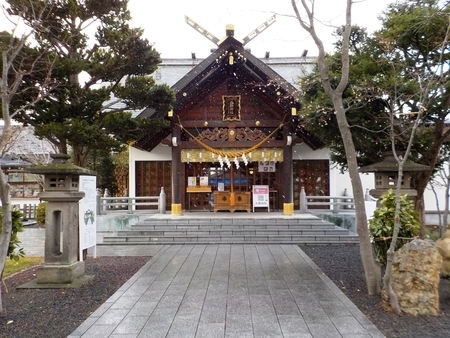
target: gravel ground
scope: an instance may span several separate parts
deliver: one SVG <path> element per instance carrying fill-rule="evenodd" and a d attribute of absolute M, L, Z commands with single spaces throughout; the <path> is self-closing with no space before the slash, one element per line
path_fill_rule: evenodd
<path fill-rule="evenodd" d="M 90 282 L 78 288 L 66 289 L 15 289 L 19 286 L 35 278 L 36 267 L 6 278 L 5 282 L 9 291 L 8 295 L 3 292 L 3 303 L 7 311 L 6 315 L 0 315 L 0 338 L 61 338 L 66 337 L 70 334 L 93 312 L 111 296 L 122 285 L 138 271 L 152 257 L 100 257 L 86 259 L 85 275 L 95 276 Z"/>
<path fill-rule="evenodd" d="M 440 304 L 440 314 L 437 316 L 424 316 L 414 317 L 406 315 L 402 315 L 398 316 L 391 312 L 386 311 L 380 306 L 381 296 L 367 296 L 364 273 L 359 251 L 359 246 L 306 246 L 300 245 L 301 248 L 322 270 L 384 334 L 387 338 L 446 338 L 450 337 L 450 281 L 447 279 L 441 279 L 439 288 Z"/>
<path fill-rule="evenodd" d="M 10 293 L 4 295 L 4 304 L 7 310 L 7 315 L 0 315 L 0 338 L 34 338 L 49 337 L 53 338 L 66 337 L 76 328 L 94 311 L 113 294 L 116 290 L 148 261 L 151 257 L 101 257 L 96 259 L 90 258 L 86 261 L 86 274 L 95 276 L 91 282 L 76 289 L 17 289 L 15 288 L 35 278 L 35 267 L 5 279 Z M 300 246 L 324 272 L 388 338 L 446 338 L 450 337 L 450 284 L 448 279 L 442 279 L 440 285 L 440 315 L 435 317 L 428 316 L 412 317 L 404 315 L 400 316 L 385 311 L 380 305 L 380 296 L 367 296 L 363 270 L 359 254 L 359 247 L 353 245 L 345 246 Z"/>

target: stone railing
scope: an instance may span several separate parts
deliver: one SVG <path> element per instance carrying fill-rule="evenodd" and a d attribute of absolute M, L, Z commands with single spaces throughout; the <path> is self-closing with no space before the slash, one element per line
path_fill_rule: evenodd
<path fill-rule="evenodd" d="M 354 198 L 350 196 L 307 196 L 303 187 L 302 186 L 300 194 L 300 213 L 313 213 L 330 212 L 334 213 L 345 212 L 351 212 L 355 210 L 354 202 Z"/>
<path fill-rule="evenodd" d="M 154 211 L 163 214 L 166 210 L 166 198 L 164 188 L 161 188 L 161 192 L 159 196 L 150 196 L 130 197 L 126 196 L 120 197 L 111 197 L 106 194 L 102 197 L 98 191 L 97 198 L 97 214 L 102 215 L 126 211 L 127 213 L 148 212 Z"/>

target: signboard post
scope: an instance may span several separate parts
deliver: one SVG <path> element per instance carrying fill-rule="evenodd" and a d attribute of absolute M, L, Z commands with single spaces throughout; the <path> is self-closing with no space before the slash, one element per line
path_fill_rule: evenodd
<path fill-rule="evenodd" d="M 253 196 L 253 213 L 256 206 L 257 207 L 262 207 L 266 208 L 267 207 L 268 212 L 270 212 L 269 197 L 269 186 L 267 185 L 253 185 L 253 190 L 252 188 Z"/>
<path fill-rule="evenodd" d="M 80 247 L 80 261 L 83 261 L 83 250 L 94 246 L 94 259 L 96 256 L 96 220 L 97 214 L 96 210 L 97 206 L 96 199 L 96 176 L 79 176 L 79 190 L 85 192 L 85 197 L 80 200 L 79 205 L 79 225 Z"/>

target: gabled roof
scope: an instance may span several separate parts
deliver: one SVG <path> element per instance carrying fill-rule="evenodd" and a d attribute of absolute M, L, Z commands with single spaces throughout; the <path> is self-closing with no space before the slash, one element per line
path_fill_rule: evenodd
<path fill-rule="evenodd" d="M 242 43 L 229 35 L 210 56 L 202 61 L 198 66 L 194 68 L 172 87 L 176 94 L 176 103 L 174 108 L 174 112 L 180 111 L 189 105 L 193 105 L 204 98 L 222 82 L 224 78 L 232 78 L 250 88 L 267 103 L 272 106 L 276 105 L 281 107 L 283 111 L 290 111 L 291 106 L 300 109 L 299 94 L 298 90 L 258 58 L 254 56 L 242 46 Z M 230 52 L 233 59 L 233 65 L 229 64 Z"/>
<path fill-rule="evenodd" d="M 193 68 L 183 77 L 172 86 L 176 96 L 176 101 L 174 105 L 174 113 L 177 114 L 194 106 L 210 95 L 213 91 L 227 79 L 237 81 L 239 85 L 247 88 L 260 98 L 262 102 L 273 108 L 281 117 L 293 108 L 300 109 L 300 93 L 296 88 L 265 63 L 243 48 L 243 44 L 232 36 L 227 36 L 213 53 Z M 171 133 L 172 129 L 168 128 L 156 134 L 147 135 L 135 143 L 135 147 L 148 151 L 152 149 Z M 297 135 L 302 137 L 311 148 L 318 149 L 324 145 L 316 138 L 303 130 L 296 130 Z M 143 117 L 165 117 L 168 112 L 156 112 L 151 109 L 146 109 L 138 116 Z"/>
<path fill-rule="evenodd" d="M 8 145 L 0 154 L 0 168 L 21 168 L 29 166 L 33 164 L 31 160 L 35 161 L 44 158 L 49 154 L 55 152 L 55 150 L 51 143 L 44 139 L 42 140 L 35 136 L 33 128 L 29 126 L 25 127 L 21 125 L 12 125 L 13 135 Z M 0 134 L 3 134 L 3 126 L 0 124 Z"/>

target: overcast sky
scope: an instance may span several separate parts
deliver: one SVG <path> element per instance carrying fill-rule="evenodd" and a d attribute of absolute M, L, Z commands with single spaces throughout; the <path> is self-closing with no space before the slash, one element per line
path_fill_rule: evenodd
<path fill-rule="evenodd" d="M 140 0 L 129 0 L 129 8 L 133 17 L 133 25 L 141 27 L 145 30 L 145 36 L 150 42 L 154 42 L 156 50 L 161 53 L 162 58 L 181 57 L 190 57 L 192 52 L 196 53 L 197 57 L 205 57 L 210 54 L 210 50 L 215 45 L 197 32 L 184 21 L 185 14 L 221 40 L 225 35 L 225 28 L 227 24 L 235 24 L 235 37 L 242 39 L 268 19 L 275 13 L 279 14 L 276 22 L 246 45 L 256 57 L 263 57 L 266 51 L 270 51 L 270 56 L 276 57 L 285 56 L 299 56 L 305 48 L 309 51 L 308 56 L 317 56 L 317 49 L 313 41 L 301 28 L 297 20 L 292 17 L 293 12 L 290 0 L 165 0 L 156 2 Z M 334 39 L 331 34 L 334 29 L 325 27 L 330 24 L 338 26 L 345 23 L 345 12 L 346 0 L 315 0 L 316 6 L 316 17 L 323 23 L 317 22 L 317 26 L 320 30 L 320 36 L 326 46 L 327 51 L 331 51 Z M 353 22 L 367 28 L 371 32 L 380 26 L 378 16 L 393 0 L 356 0 L 353 6 Z"/>
<path fill-rule="evenodd" d="M 307 33 L 302 30 L 298 22 L 293 16 L 291 0 L 164 0 L 160 1 L 142 0 L 129 0 L 129 9 L 133 18 L 131 26 L 144 28 L 144 37 L 155 44 L 155 48 L 163 58 L 189 58 L 194 51 L 199 59 L 208 56 L 215 45 L 204 37 L 185 22 L 185 14 L 221 40 L 225 35 L 225 26 L 232 23 L 235 27 L 235 37 L 242 39 L 276 13 L 278 14 L 276 22 L 246 45 L 256 57 L 262 57 L 269 51 L 271 57 L 298 56 L 306 49 L 310 57 L 318 54 L 314 43 Z M 319 20 L 316 24 L 327 51 L 332 51 L 332 44 L 335 40 L 332 35 L 334 27 L 344 24 L 346 0 L 315 0 L 316 5 L 315 16 Z M 393 0 L 355 0 L 353 7 L 353 22 L 367 28 L 371 32 L 380 26 L 378 16 Z M 0 14 L 0 30 L 5 29 L 6 22 Z M 5 0 L 0 0 L 0 4 L 4 4 Z"/>

